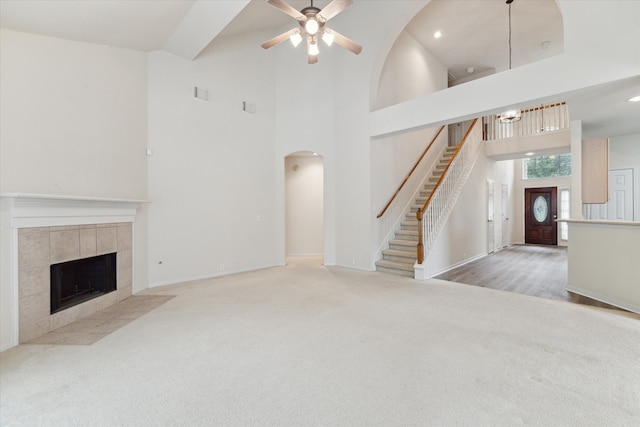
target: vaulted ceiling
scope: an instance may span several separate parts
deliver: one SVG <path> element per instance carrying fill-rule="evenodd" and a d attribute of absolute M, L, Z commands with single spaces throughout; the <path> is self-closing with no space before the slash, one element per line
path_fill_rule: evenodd
<path fill-rule="evenodd" d="M 267 4 L 265 0 L 82 0 L 0 0 L 0 27 L 67 39 L 146 51 L 163 49 L 192 60 L 215 38 L 253 31 L 273 29 L 274 36 L 289 28 L 293 19 Z M 509 30 L 508 7 L 503 0 L 431 0 L 405 29 L 448 68 L 450 84 L 455 85 L 509 68 Z M 515 0 L 511 8 L 511 60 L 513 68 L 561 53 L 563 49 L 562 17 L 555 0 Z M 568 95 L 572 119 L 582 119 L 587 137 L 592 129 L 606 136 L 640 133 L 640 104 L 631 107 L 622 101 L 640 91 L 640 77 Z M 289 4 L 299 10 L 311 3 L 307 0 L 289 0 Z M 330 0 L 316 0 L 313 5 L 323 9 Z M 438 40 L 432 36 L 436 30 L 443 34 Z M 358 34 L 348 34 L 358 41 Z"/>

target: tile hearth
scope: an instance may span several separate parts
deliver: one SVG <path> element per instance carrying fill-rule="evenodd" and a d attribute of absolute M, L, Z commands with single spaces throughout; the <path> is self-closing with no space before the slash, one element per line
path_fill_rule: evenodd
<path fill-rule="evenodd" d="M 141 295 L 128 297 L 118 303 L 97 312 L 25 343 L 26 344 L 69 345 L 90 345 L 151 311 L 175 297 L 174 295 Z"/>

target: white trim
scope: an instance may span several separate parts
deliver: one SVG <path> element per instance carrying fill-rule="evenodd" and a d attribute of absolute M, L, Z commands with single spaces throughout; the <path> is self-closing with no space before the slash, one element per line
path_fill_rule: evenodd
<path fill-rule="evenodd" d="M 286 257 L 323 257 L 323 253 L 298 253 L 296 254 L 286 254 Z"/>
<path fill-rule="evenodd" d="M 11 266 L 10 267 L 10 293 L 12 312 L 12 323 L 11 327 L 12 331 L 10 342 L 6 343 L 0 347 L 0 352 L 19 345 L 19 285 L 17 273 L 18 271 L 18 254 L 17 249 L 18 233 L 18 229 L 11 229 L 9 238 L 10 242 L 8 246 L 12 249 L 9 252 Z M 13 248 L 17 248 L 14 252 Z"/>
<path fill-rule="evenodd" d="M 422 265 L 416 263 L 414 266 L 415 278 L 419 280 L 426 280 L 445 273 L 449 271 L 457 268 L 487 256 L 490 254 L 484 253 L 466 259 L 460 262 L 430 274 L 429 276 L 424 274 L 426 262 Z"/>
<path fill-rule="evenodd" d="M 584 290 L 580 288 L 568 285 L 566 288 L 568 292 L 569 291 L 601 302 L 624 309 L 632 312 L 640 314 L 640 307 L 638 306 L 600 295 L 600 294 L 590 291 Z"/>
<path fill-rule="evenodd" d="M 624 226 L 640 226 L 640 221 L 623 221 L 601 220 L 594 220 L 572 219 L 558 219 L 557 222 L 563 222 L 579 224 L 607 225 Z"/>
<path fill-rule="evenodd" d="M 187 284 L 189 283 L 207 280 L 212 280 L 228 276 L 242 273 L 251 272 L 278 267 L 286 266 L 286 264 L 281 264 L 276 266 L 268 265 L 270 266 L 259 267 L 256 269 L 240 269 L 231 271 L 225 270 L 222 274 L 212 275 L 194 276 L 186 278 L 178 279 L 173 279 L 169 280 L 150 283 L 148 287 L 149 289 L 153 288 L 157 288 L 166 286 Z"/>
<path fill-rule="evenodd" d="M 1 193 L 0 197 L 8 199 L 10 216 L 10 228 L 17 228 L 95 224 L 123 222 L 134 222 L 137 209 L 145 200 L 139 200 L 98 198 L 51 195 L 20 193 Z"/>

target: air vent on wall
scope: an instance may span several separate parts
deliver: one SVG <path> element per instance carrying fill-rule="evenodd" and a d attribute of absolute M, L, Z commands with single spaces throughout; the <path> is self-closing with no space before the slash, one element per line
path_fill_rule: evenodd
<path fill-rule="evenodd" d="M 205 89 L 200 88 L 196 86 L 195 88 L 194 86 L 194 97 L 205 101 L 209 101 L 209 91 Z"/>

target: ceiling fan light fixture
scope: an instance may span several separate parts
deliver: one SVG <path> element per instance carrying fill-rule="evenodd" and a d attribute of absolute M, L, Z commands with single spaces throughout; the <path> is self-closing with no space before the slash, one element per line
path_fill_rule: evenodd
<path fill-rule="evenodd" d="M 311 5 L 299 11 L 294 8 L 283 0 L 267 0 L 265 1 L 296 20 L 296 27 L 261 44 L 262 49 L 268 49 L 289 39 L 295 48 L 306 38 L 308 57 L 308 64 L 316 64 L 318 60 L 319 50 L 318 44 L 321 37 L 327 46 L 337 45 L 357 55 L 361 53 L 363 47 L 343 35 L 325 26 L 327 22 L 352 4 L 354 0 L 330 0 L 326 6 L 322 9 L 315 7 L 313 0 L 311 0 Z"/>
<path fill-rule="evenodd" d="M 322 39 L 325 43 L 326 45 L 330 47 L 332 44 L 334 40 L 335 36 L 330 31 L 325 29 L 323 32 Z"/>
<path fill-rule="evenodd" d="M 302 36 L 301 35 L 298 31 L 290 36 L 290 40 L 294 47 L 296 47 L 300 44 L 302 40 Z"/>
<path fill-rule="evenodd" d="M 315 17 L 311 17 L 306 20 L 304 27 L 305 25 L 305 31 L 310 35 L 314 35 L 318 32 L 319 26 L 318 22 Z"/>

